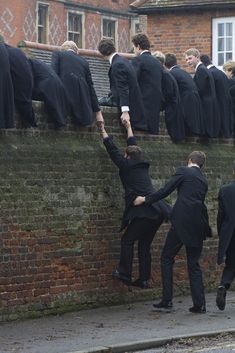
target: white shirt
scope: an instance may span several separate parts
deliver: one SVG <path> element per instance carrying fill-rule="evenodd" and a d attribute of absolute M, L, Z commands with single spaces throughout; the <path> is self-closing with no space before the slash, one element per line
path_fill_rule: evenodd
<path fill-rule="evenodd" d="M 200 61 L 198 61 L 200 62 L 196 65 L 195 70 L 196 71 L 199 65 L 203 63 Z"/>
<path fill-rule="evenodd" d="M 197 164 L 193 163 L 189 163 L 188 166 L 189 167 L 196 167 L 200 168 Z"/>

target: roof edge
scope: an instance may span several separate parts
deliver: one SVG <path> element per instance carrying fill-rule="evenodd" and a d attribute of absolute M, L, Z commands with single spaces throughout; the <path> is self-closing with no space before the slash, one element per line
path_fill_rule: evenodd
<path fill-rule="evenodd" d="M 141 0 L 137 0 L 130 4 L 131 11 L 136 12 L 142 14 L 157 13 L 177 11 L 184 11 L 195 10 L 199 11 L 201 10 L 222 9 L 226 9 L 235 8 L 235 4 L 228 4 L 224 3 L 218 4 L 208 4 L 202 5 L 204 4 L 198 5 L 182 5 L 178 6 L 160 7 L 152 7 L 154 6 L 149 7 L 145 7 L 141 8 L 142 7 L 137 7 L 137 3 L 142 1 Z M 144 5 L 142 4 L 143 5 L 138 5 L 140 6 Z M 146 2 L 145 0 L 144 3 Z"/>

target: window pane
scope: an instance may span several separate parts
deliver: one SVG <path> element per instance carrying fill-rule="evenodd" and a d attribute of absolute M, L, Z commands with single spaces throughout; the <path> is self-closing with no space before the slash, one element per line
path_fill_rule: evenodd
<path fill-rule="evenodd" d="M 230 53 L 226 53 L 226 61 L 231 60 L 232 60 L 232 52 L 228 52 Z"/>
<path fill-rule="evenodd" d="M 104 37 L 113 38 L 111 39 L 115 40 L 115 21 L 109 20 L 104 19 L 103 22 L 103 35 Z"/>
<path fill-rule="evenodd" d="M 218 36 L 220 37 L 224 36 L 224 25 L 225 24 L 221 23 L 219 24 L 218 25 Z"/>
<path fill-rule="evenodd" d="M 218 51 L 224 51 L 224 38 L 219 38 L 218 41 Z"/>
<path fill-rule="evenodd" d="M 221 66 L 224 64 L 224 54 L 223 53 L 219 53 L 218 56 L 218 65 Z"/>
<path fill-rule="evenodd" d="M 232 23 L 226 23 L 226 36 L 232 36 Z"/>
<path fill-rule="evenodd" d="M 42 5 L 39 4 L 38 8 L 38 12 L 37 16 L 38 16 L 37 20 L 38 24 L 38 38 L 37 38 L 39 43 L 46 43 L 47 41 L 47 20 L 48 10 L 48 6 Z"/>
<path fill-rule="evenodd" d="M 226 38 L 226 51 L 232 51 L 232 38 Z"/>

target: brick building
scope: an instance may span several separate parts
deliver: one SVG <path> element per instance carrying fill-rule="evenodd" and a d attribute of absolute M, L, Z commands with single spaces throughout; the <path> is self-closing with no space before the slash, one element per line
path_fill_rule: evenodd
<path fill-rule="evenodd" d="M 130 0 L 40 0 L 2 0 L 0 3 L 0 32 L 9 44 L 16 45 L 20 40 L 25 40 L 55 45 L 59 45 L 67 39 L 74 40 L 80 48 L 95 49 L 101 37 L 109 37 L 113 38 L 119 51 L 127 52 L 130 47 L 130 36 L 139 30 L 144 30 L 144 29 L 138 15 L 129 11 L 129 6 Z"/>
<path fill-rule="evenodd" d="M 146 0 L 137 0 L 130 4 L 133 12 L 147 16 L 147 31 L 151 41 L 154 50 L 160 50 L 164 52 L 175 52 L 180 64 L 185 64 L 183 57 L 184 51 L 191 47 L 197 47 L 201 53 L 210 55 L 215 65 L 220 66 L 229 59 L 235 59 L 235 0 Z"/>

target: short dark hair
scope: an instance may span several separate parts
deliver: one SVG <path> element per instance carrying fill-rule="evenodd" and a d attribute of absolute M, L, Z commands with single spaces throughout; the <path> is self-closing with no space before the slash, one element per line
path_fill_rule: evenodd
<path fill-rule="evenodd" d="M 114 43 L 111 39 L 103 39 L 99 42 L 98 47 L 98 51 L 104 56 L 108 56 L 114 53 L 116 50 Z"/>
<path fill-rule="evenodd" d="M 136 48 L 139 45 L 142 50 L 149 50 L 150 48 L 150 42 L 146 34 L 143 34 L 139 33 L 132 37 L 132 42 Z"/>
<path fill-rule="evenodd" d="M 211 60 L 208 55 L 202 54 L 200 57 L 201 62 L 206 66 L 210 65 L 211 64 L 212 64 Z"/>
<path fill-rule="evenodd" d="M 142 158 L 142 150 L 139 146 L 135 145 L 131 145 L 126 148 L 126 155 L 130 157 L 130 159 L 139 160 L 143 159 Z"/>
<path fill-rule="evenodd" d="M 204 152 L 200 151 L 194 151 L 190 153 L 188 157 L 188 161 L 189 160 L 193 161 L 191 162 L 197 164 L 201 169 L 204 164 L 206 159 L 206 156 Z"/>
<path fill-rule="evenodd" d="M 170 68 L 176 65 L 177 65 L 177 59 L 175 54 L 173 53 L 169 53 L 165 54 L 165 66 L 168 68 Z"/>

